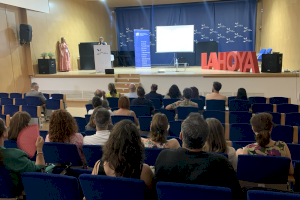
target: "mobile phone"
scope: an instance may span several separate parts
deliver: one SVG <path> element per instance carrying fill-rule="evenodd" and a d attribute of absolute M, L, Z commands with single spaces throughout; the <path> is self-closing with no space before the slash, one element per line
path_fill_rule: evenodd
<path fill-rule="evenodd" d="M 45 168 L 45 173 L 52 173 L 52 172 L 55 167 L 55 165 L 53 164 L 50 165 Z"/>

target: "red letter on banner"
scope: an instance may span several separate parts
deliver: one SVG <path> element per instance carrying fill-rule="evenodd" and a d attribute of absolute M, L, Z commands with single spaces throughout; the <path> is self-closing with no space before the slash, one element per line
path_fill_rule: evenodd
<path fill-rule="evenodd" d="M 255 52 L 246 52 L 246 55 L 245 64 L 243 68 L 243 72 L 250 72 L 250 69 L 252 69 L 252 73 L 259 73 L 258 63 L 257 59 L 256 54 Z"/>
<path fill-rule="evenodd" d="M 201 65 L 202 69 L 209 69 L 207 65 L 207 53 L 201 53 Z"/>
<path fill-rule="evenodd" d="M 227 54 L 230 52 L 219 52 L 218 55 L 218 60 L 219 66 L 218 70 L 227 70 Z"/>
<path fill-rule="evenodd" d="M 208 69 L 212 69 L 217 70 L 219 69 L 219 65 L 216 52 L 211 52 L 210 55 L 209 60 L 207 65 L 208 67 Z"/>
<path fill-rule="evenodd" d="M 240 72 L 242 72 L 245 65 L 245 58 L 247 54 L 247 52 L 237 52 L 237 55 L 239 60 L 240 68 Z"/>
<path fill-rule="evenodd" d="M 238 71 L 239 69 L 239 62 L 238 58 L 237 53 L 233 52 L 230 52 L 227 57 L 227 69 L 230 71 Z M 233 58 L 234 60 L 235 63 L 233 65 Z"/>

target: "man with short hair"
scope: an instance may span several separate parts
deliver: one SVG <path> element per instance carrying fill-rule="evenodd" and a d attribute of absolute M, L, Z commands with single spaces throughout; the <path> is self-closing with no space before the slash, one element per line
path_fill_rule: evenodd
<path fill-rule="evenodd" d="M 125 94 L 125 96 L 127 96 L 129 98 L 138 98 L 138 96 L 136 92 L 136 85 L 133 83 L 132 82 L 129 86 L 129 93 Z"/>
<path fill-rule="evenodd" d="M 94 96 L 96 96 L 100 97 L 101 101 L 103 96 L 103 101 L 108 101 L 106 99 L 106 95 L 105 91 L 103 91 L 99 89 L 98 89 L 94 92 Z M 89 100 L 87 104 L 92 104 L 92 100 Z"/>
<path fill-rule="evenodd" d="M 154 184 L 161 181 L 168 182 L 173 182 L 191 184 L 215 186 L 226 187 L 231 189 L 233 199 L 241 199 L 241 188 L 233 167 L 225 156 L 216 153 L 201 151 L 205 143 L 209 133 L 208 125 L 201 115 L 198 113 L 191 113 L 187 119 L 183 121 L 181 128 L 180 138 L 183 142 L 182 148 L 174 149 L 167 149 L 161 152 L 158 157 L 155 164 L 155 173 Z"/>
<path fill-rule="evenodd" d="M 95 108 L 103 105 L 103 103 L 99 96 L 95 96 L 94 98 L 93 96 L 92 103 L 94 109 L 89 110 L 88 113 L 89 115 L 93 114 L 93 112 Z"/>
<path fill-rule="evenodd" d="M 156 92 L 158 88 L 158 85 L 154 84 L 152 84 L 151 87 L 151 92 L 145 95 L 145 98 L 149 99 L 152 98 L 156 98 L 160 99 L 161 103 L 161 107 L 163 104 L 163 96 L 160 94 Z"/>
<path fill-rule="evenodd" d="M 108 140 L 110 133 L 110 132 L 108 129 L 109 124 L 111 123 L 110 114 L 108 110 L 104 108 L 99 108 L 96 114 L 94 120 L 95 125 L 96 123 L 96 130 L 97 130 L 96 134 L 89 136 L 85 136 L 83 140 L 84 145 L 104 145 L 107 140 Z"/>
<path fill-rule="evenodd" d="M 214 82 L 213 85 L 212 92 L 214 93 L 208 94 L 206 96 L 206 100 L 225 100 L 226 102 L 227 98 L 227 97 L 223 95 L 219 94 L 220 89 L 221 91 L 222 85 L 220 82 Z"/>
<path fill-rule="evenodd" d="M 178 107 L 197 107 L 198 109 L 198 104 L 194 102 L 191 101 L 191 99 L 193 92 L 191 88 L 185 88 L 183 91 L 183 95 L 184 99 L 182 102 L 181 100 L 166 106 L 165 110 L 173 110 L 177 108 Z"/>
<path fill-rule="evenodd" d="M 155 113 L 155 109 L 152 101 L 147 99 L 145 99 L 145 91 L 143 87 L 139 86 L 137 90 L 137 92 L 138 98 L 133 100 L 132 99 L 131 105 L 145 105 L 149 107 L 150 108 L 150 112 L 153 114 Z"/>
<path fill-rule="evenodd" d="M 32 82 L 34 83 L 31 83 L 31 89 L 27 94 L 26 92 L 26 96 L 35 96 L 40 98 L 42 104 L 46 104 L 46 97 L 42 94 L 44 93 L 37 91 L 39 90 L 39 86 L 36 82 Z"/>

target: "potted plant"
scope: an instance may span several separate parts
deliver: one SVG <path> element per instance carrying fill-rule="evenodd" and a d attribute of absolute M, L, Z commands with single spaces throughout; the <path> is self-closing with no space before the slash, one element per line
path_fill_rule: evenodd
<path fill-rule="evenodd" d="M 51 52 L 49 52 L 48 55 L 50 59 L 54 58 L 56 56 Z"/>
<path fill-rule="evenodd" d="M 47 53 L 45 52 L 44 51 L 41 55 L 41 56 L 44 60 L 46 56 L 47 58 Z"/>

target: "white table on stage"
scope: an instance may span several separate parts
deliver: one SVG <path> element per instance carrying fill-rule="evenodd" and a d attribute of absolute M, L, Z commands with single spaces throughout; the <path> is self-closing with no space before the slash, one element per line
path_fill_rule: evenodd
<path fill-rule="evenodd" d="M 110 45 L 94 45 L 94 52 L 95 64 L 95 68 L 96 72 L 104 72 L 106 68 L 107 69 L 111 69 L 111 52 Z"/>

